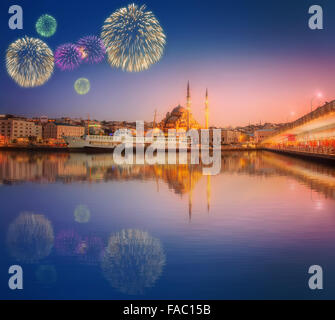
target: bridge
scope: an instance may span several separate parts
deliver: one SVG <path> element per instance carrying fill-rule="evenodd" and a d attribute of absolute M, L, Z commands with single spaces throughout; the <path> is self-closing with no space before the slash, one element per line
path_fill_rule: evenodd
<path fill-rule="evenodd" d="M 324 104 L 313 111 L 296 120 L 285 125 L 261 142 L 262 147 L 269 150 L 306 156 L 316 158 L 335 160 L 335 100 Z"/>

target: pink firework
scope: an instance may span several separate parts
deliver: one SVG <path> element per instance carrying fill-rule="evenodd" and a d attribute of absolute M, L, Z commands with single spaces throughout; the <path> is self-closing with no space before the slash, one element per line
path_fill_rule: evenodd
<path fill-rule="evenodd" d="M 55 242 L 55 247 L 58 253 L 63 256 L 76 256 L 77 254 L 77 249 L 79 245 L 81 242 L 81 237 L 73 230 L 64 230 L 59 233 L 56 237 Z"/>
<path fill-rule="evenodd" d="M 101 62 L 104 58 L 106 53 L 106 49 L 104 45 L 102 40 L 96 36 L 86 36 L 82 38 L 77 42 L 77 45 L 82 54 L 82 57 L 83 61 L 91 63 L 97 63 Z"/>
<path fill-rule="evenodd" d="M 102 239 L 99 237 L 94 236 L 92 237 L 85 237 L 81 240 L 76 249 L 76 252 L 80 261 L 84 263 L 92 265 L 97 264 L 99 263 L 103 253 L 104 248 L 104 244 Z"/>
<path fill-rule="evenodd" d="M 62 70 L 72 70 L 78 67 L 82 60 L 82 53 L 80 49 L 77 45 L 69 43 L 61 45 L 57 48 L 54 54 L 55 62 L 56 65 Z"/>

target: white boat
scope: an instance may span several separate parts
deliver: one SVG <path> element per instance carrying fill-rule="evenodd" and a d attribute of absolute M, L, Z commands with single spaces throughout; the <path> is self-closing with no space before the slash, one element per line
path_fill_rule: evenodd
<path fill-rule="evenodd" d="M 135 147 L 138 145 L 143 145 L 146 147 L 150 145 L 154 142 L 157 149 L 186 149 L 190 147 L 190 138 L 185 136 L 179 137 L 175 136 L 169 137 L 161 136 L 153 138 L 151 137 L 139 137 L 125 136 L 119 137 L 99 135 L 85 135 L 81 137 L 75 137 L 65 136 L 63 137 L 65 141 L 70 149 L 114 149 L 118 145 L 122 143 L 128 148 Z"/>
<path fill-rule="evenodd" d="M 89 135 L 85 135 L 81 137 L 75 137 L 67 136 L 63 137 L 68 146 L 68 148 L 73 149 L 95 148 L 112 149 L 114 149 L 118 143 L 113 140 L 115 139 L 111 136 Z"/>

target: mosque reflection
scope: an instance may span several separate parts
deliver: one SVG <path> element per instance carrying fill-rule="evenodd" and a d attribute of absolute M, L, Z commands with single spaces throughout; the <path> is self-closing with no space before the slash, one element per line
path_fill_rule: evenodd
<path fill-rule="evenodd" d="M 48 288 L 57 285 L 59 265 L 65 264 L 68 270 L 68 263 L 86 265 L 87 269 L 96 273 L 116 292 L 129 295 L 144 295 L 148 290 L 156 285 L 164 270 L 167 259 L 161 241 L 145 231 L 138 229 L 127 229 L 111 234 L 110 228 L 105 233 L 90 227 L 94 221 L 93 209 L 91 214 L 90 207 L 83 203 L 79 203 L 70 211 L 72 224 L 63 225 L 55 219 L 55 228 L 45 215 L 28 212 L 17 213 L 17 218 L 13 217 L 8 225 L 6 237 L 7 250 L 11 258 L 20 263 L 34 264 L 34 279 L 39 286 Z M 0 184 L 13 185 L 26 182 L 41 183 L 70 183 L 78 181 L 93 183 L 101 181 L 116 181 L 149 180 L 157 182 L 157 192 L 162 181 L 169 189 L 179 196 L 188 196 L 189 218 L 192 214 L 193 194 L 199 194 L 193 189 L 201 180 L 206 189 L 202 191 L 207 201 L 207 210 L 210 211 L 212 185 L 216 176 L 203 176 L 201 165 L 116 165 L 110 155 L 99 154 L 95 155 L 71 153 L 44 153 L 0 152 Z M 335 171 L 332 167 L 272 153 L 252 151 L 254 152 L 228 152 L 223 154 L 220 175 L 244 175 L 266 177 L 279 176 L 290 177 L 314 191 L 328 198 L 335 199 Z M 314 203 L 317 210 L 322 210 L 323 202 L 317 199 Z M 288 188 L 294 188 L 295 182 L 288 184 Z"/>
<path fill-rule="evenodd" d="M 166 261 L 166 258 L 160 240 L 151 236 L 147 232 L 135 229 L 127 229 L 110 236 L 108 243 L 103 255 L 101 266 L 103 274 L 110 284 L 124 294 L 135 295 L 143 294 L 145 289 L 152 287 L 160 276 Z"/>
<path fill-rule="evenodd" d="M 202 179 L 206 179 L 206 189 L 207 209 L 210 210 L 211 190 L 211 177 L 203 176 L 201 165 L 116 165 L 111 154 L 58 153 L 32 153 L 8 151 L 0 153 L 0 184 L 13 184 L 25 182 L 46 183 L 52 183 L 56 182 L 69 183 L 79 181 L 86 182 L 144 180 L 154 180 L 157 184 L 157 189 L 159 193 L 159 182 L 163 181 L 172 191 L 181 196 L 188 195 L 190 218 L 192 213 L 193 193 L 195 185 Z M 335 174 L 333 168 L 328 166 L 272 153 L 259 151 L 243 152 L 225 152 L 222 157 L 221 170 L 220 174 L 243 174 L 259 176 L 268 176 L 281 175 L 290 176 L 314 190 L 321 193 L 326 197 L 335 198 Z M 77 207 L 74 213 L 76 221 L 80 223 L 87 222 L 90 215 L 89 210 L 82 205 Z"/>

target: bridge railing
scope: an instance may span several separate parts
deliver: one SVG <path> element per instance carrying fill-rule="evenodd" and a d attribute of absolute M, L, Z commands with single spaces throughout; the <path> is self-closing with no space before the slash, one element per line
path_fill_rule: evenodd
<path fill-rule="evenodd" d="M 335 147 L 333 146 L 292 146 L 288 145 L 286 146 L 282 145 L 276 146 L 270 145 L 272 146 L 268 146 L 265 148 L 281 151 L 288 151 L 304 153 L 316 154 L 331 155 L 335 155 Z"/>
<path fill-rule="evenodd" d="M 326 102 L 324 105 L 317 108 L 313 111 L 307 114 L 292 122 L 288 123 L 284 125 L 279 129 L 275 131 L 264 140 L 264 142 L 268 141 L 272 138 L 294 128 L 305 124 L 309 122 L 325 115 L 329 113 L 335 112 L 335 100 L 334 100 L 330 102 Z"/>

